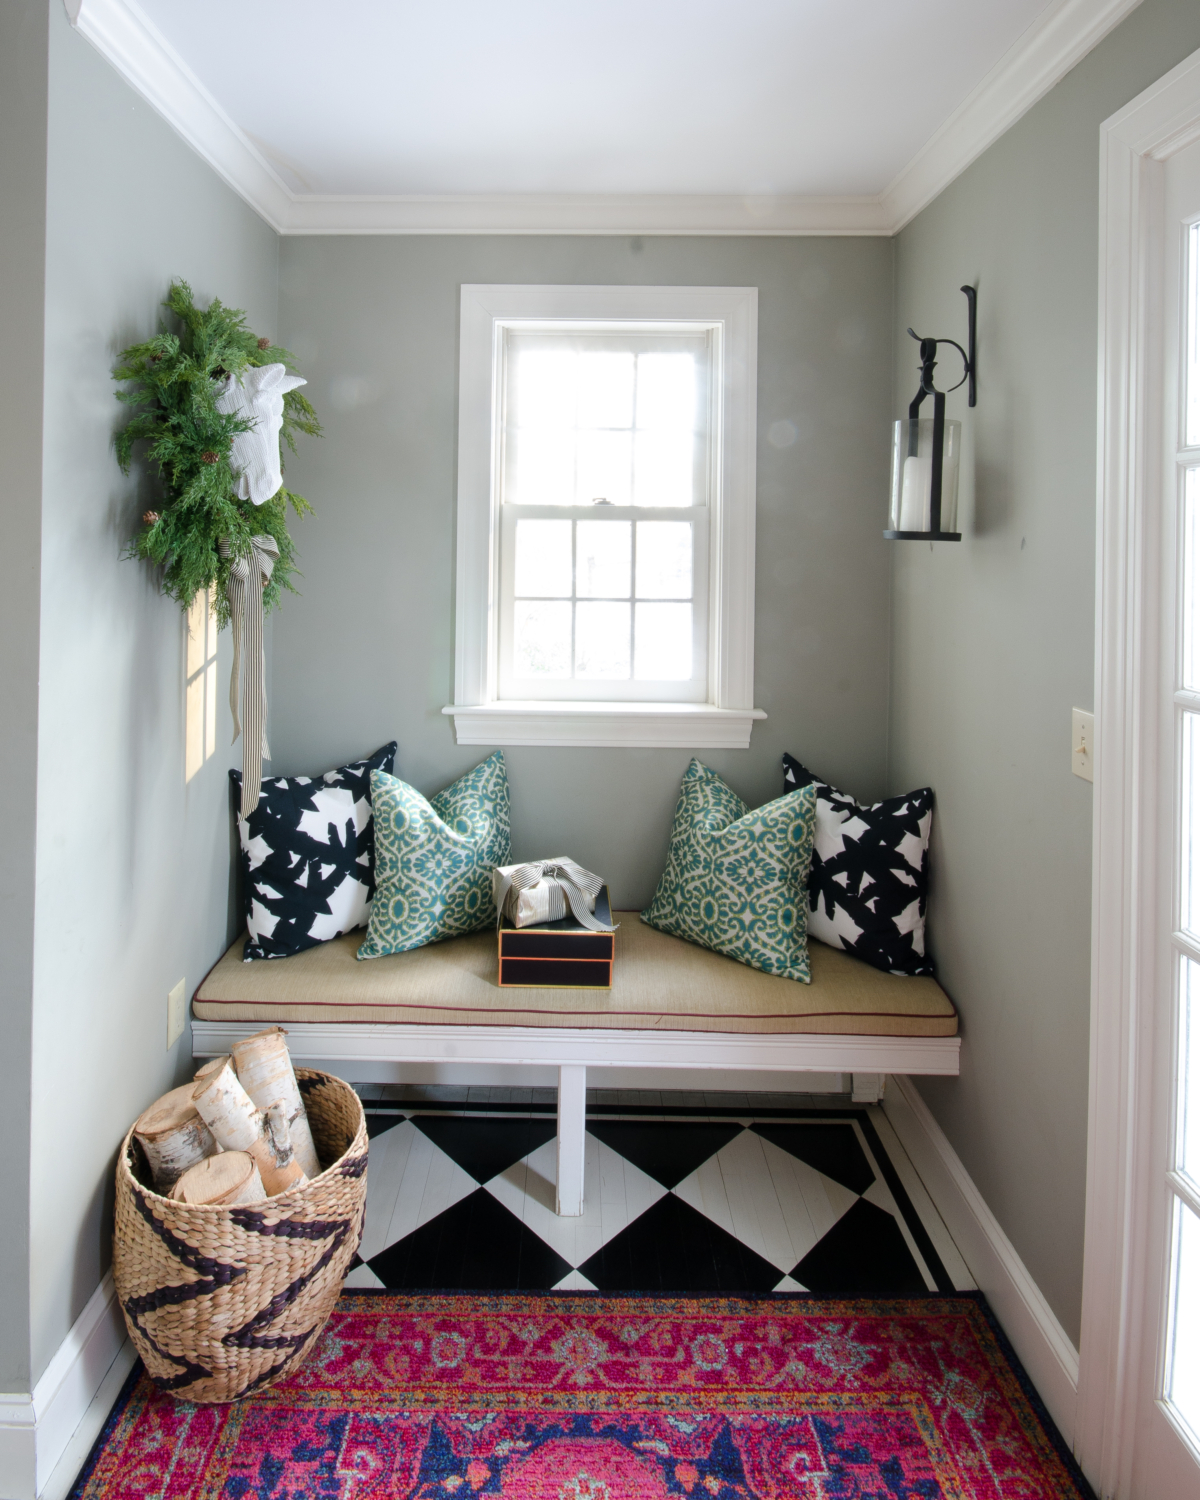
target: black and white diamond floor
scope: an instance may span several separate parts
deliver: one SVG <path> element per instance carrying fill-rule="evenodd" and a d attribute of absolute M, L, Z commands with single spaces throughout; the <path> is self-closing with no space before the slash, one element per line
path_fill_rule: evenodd
<path fill-rule="evenodd" d="M 880 1108 L 843 1105 L 837 1097 L 589 1090 L 584 1215 L 561 1219 L 555 1212 L 555 1098 L 553 1090 L 360 1086 L 371 1137 L 366 1221 L 360 1257 L 346 1280 L 347 1288 L 708 1292 L 808 1291 L 827 1296 L 889 1296 L 972 1288 L 975 1284 Z"/>

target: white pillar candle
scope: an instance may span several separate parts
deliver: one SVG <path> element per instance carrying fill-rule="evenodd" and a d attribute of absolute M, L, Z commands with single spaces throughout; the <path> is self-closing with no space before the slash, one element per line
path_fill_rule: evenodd
<path fill-rule="evenodd" d="M 917 455 L 905 457 L 903 468 L 899 524 L 897 529 L 903 531 L 927 531 L 929 526 L 932 468 L 930 455 Z"/>

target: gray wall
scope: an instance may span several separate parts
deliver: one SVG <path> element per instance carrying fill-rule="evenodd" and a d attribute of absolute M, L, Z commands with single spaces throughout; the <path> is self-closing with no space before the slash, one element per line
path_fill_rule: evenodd
<path fill-rule="evenodd" d="M 760 290 L 756 702 L 771 717 L 755 727 L 748 752 L 698 752 L 753 805 L 782 794 L 780 754 L 786 748 L 864 796 L 879 793 L 884 782 L 888 651 L 888 550 L 881 537 L 885 504 L 890 375 L 892 246 L 882 239 L 286 238 L 281 245 L 281 332 L 300 359 L 327 433 L 289 466 L 289 477 L 318 510 L 297 528 L 303 595 L 286 600 L 276 622 L 271 737 L 276 772 L 316 772 L 398 738 L 397 773 L 428 794 L 482 759 L 486 749 L 457 746 L 441 707 L 453 701 L 453 591 L 459 287 L 464 282 L 755 285 Z M 673 805 L 690 752 L 513 748 L 505 751 L 512 783 L 515 858 L 566 852 L 608 877 L 618 906 L 646 903 L 662 867 Z M 771 425 L 794 422 L 799 438 L 782 450 L 766 440 Z"/>
<path fill-rule="evenodd" d="M 47 22 L 44 4 L 0 5 L 0 246 L 0 330 L 0 483 L 5 528 L 0 599 L 0 817 L 0 1055 L 0 1194 L 9 1206 L 27 1202 L 29 1155 L 29 1077 L 34 941 L 33 871 L 36 823 L 38 633 L 42 442 L 42 317 L 45 249 Z M 28 1222 L 23 1211 L 0 1214 L 0 1391 L 29 1389 Z"/>
<path fill-rule="evenodd" d="M 979 289 L 979 399 L 965 426 L 976 480 L 967 492 L 961 545 L 898 544 L 895 549 L 890 785 L 895 792 L 926 781 L 936 788 L 930 933 L 941 976 L 963 1015 L 963 1070 L 960 1079 L 921 1082 L 922 1093 L 1069 1334 L 1079 1338 L 1086 1155 L 1092 792 L 1069 771 L 1071 707 L 1092 708 L 1099 124 L 1200 45 L 1200 6 L 1145 0 L 1132 16 L 899 235 L 895 327 L 964 339 L 966 282 Z M 916 346 L 904 336 L 896 346 L 897 416 L 917 388 Z M 967 416 L 961 393 L 951 399 L 951 415 Z"/>
<path fill-rule="evenodd" d="M 1091 702 L 1097 124 L 1200 43 L 1200 11 L 1150 0 L 892 244 L 881 240 L 314 238 L 281 243 L 42 0 L 0 6 L 1 257 L 0 466 L 5 489 L 5 587 L 0 591 L 6 836 L 0 855 L 0 1132 L 5 1142 L 0 1258 L 0 1390 L 29 1388 L 99 1280 L 107 1260 L 106 1200 L 115 1144 L 137 1110 L 186 1071 L 188 1043 L 165 1050 L 166 990 L 183 976 L 190 990 L 231 934 L 228 708 L 221 706 L 217 757 L 183 784 L 183 621 L 143 567 L 118 556 L 152 488 L 117 474 L 109 443 L 119 417 L 107 373 L 117 350 L 150 330 L 171 275 L 239 306 L 298 352 L 329 434 L 293 460 L 288 478 L 319 510 L 298 528 L 303 595 L 286 601 L 275 632 L 271 732 L 277 771 L 316 771 L 398 737 L 400 775 L 432 792 L 485 754 L 456 746 L 441 707 L 451 700 L 458 288 L 465 281 L 751 284 L 760 287 L 757 704 L 770 712 L 745 753 L 703 753 L 751 803 L 777 795 L 784 747 L 862 797 L 931 781 L 939 793 L 931 932 L 944 979 L 964 1012 L 964 1078 L 924 1088 L 939 1118 L 1069 1331 L 1077 1335 L 1085 1149 L 1090 790 L 1067 773 L 1069 708 Z M 517 857 L 565 849 L 610 877 L 620 905 L 645 902 L 657 877 L 685 752 L 510 750 Z M 978 280 L 981 298 L 981 404 L 970 427 L 977 483 L 965 499 L 964 544 L 934 551 L 882 542 L 888 418 L 913 385 L 912 350 L 892 337 L 906 325 L 955 334 L 964 280 Z M 800 436 L 786 449 L 766 440 L 770 424 L 788 419 Z M 889 580 L 895 591 L 889 761 Z"/>
<path fill-rule="evenodd" d="M 189 1038 L 166 1051 L 166 992 L 182 977 L 191 990 L 231 936 L 231 835 L 227 767 L 238 762 L 225 695 L 230 652 L 228 632 L 221 641 L 217 754 L 186 787 L 184 781 L 184 619 L 176 605 L 160 597 L 151 569 L 119 556 L 153 490 L 143 477 L 122 478 L 111 452 L 111 437 L 122 418 L 109 374 L 116 352 L 153 331 L 170 277 L 188 278 L 201 302 L 215 295 L 249 311 L 252 327 L 277 332 L 277 238 L 68 25 L 60 4 L 52 4 L 50 22 L 45 326 L 44 487 L 42 498 L 41 652 L 32 1089 L 31 1287 L 32 1373 L 35 1381 L 97 1284 L 108 1261 L 110 1178 L 117 1144 L 129 1123 L 158 1093 L 189 1073 Z M 24 622 L 24 640 L 36 642 L 35 617 Z M 5 1160 L 19 1157 L 5 1135 Z M 6 557 L 20 552 L 6 534 Z"/>

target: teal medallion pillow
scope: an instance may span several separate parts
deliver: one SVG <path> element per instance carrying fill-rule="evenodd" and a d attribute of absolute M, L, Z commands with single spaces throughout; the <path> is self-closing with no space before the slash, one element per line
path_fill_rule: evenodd
<path fill-rule="evenodd" d="M 740 961 L 756 969 L 807 983 L 810 979 L 807 939 L 807 894 L 815 821 L 815 789 L 810 785 L 751 811 L 712 769 L 693 759 L 682 782 L 673 822 L 667 863 L 650 906 L 640 914 L 647 924 Z"/>
<path fill-rule="evenodd" d="M 503 754 L 499 751 L 429 801 L 406 782 L 379 771 L 372 771 L 371 794 L 375 825 L 375 894 L 366 937 L 356 955 L 362 960 L 404 951 L 495 924 L 496 912 L 492 897 L 492 868 L 511 863 L 509 795 Z"/>

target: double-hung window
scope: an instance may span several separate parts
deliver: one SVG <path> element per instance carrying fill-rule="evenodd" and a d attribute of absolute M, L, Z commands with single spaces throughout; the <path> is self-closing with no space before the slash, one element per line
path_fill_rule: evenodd
<path fill-rule="evenodd" d="M 499 700 L 569 700 L 704 701 L 707 696 L 708 507 L 711 456 L 710 335 L 682 330 L 652 333 L 614 327 L 594 331 L 505 332 L 499 541 Z"/>
<path fill-rule="evenodd" d="M 737 288 L 463 287 L 457 583 L 456 703 L 451 706 L 460 743 L 746 745 L 756 711 L 752 708 L 755 292 Z"/>

